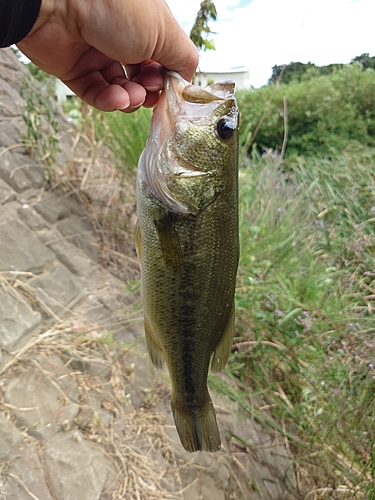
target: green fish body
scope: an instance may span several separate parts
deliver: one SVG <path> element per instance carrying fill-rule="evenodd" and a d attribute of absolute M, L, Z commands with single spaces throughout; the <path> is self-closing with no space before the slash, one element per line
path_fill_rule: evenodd
<path fill-rule="evenodd" d="M 166 361 L 172 383 L 172 410 L 177 430 L 184 448 L 189 451 L 217 451 L 221 444 L 214 408 L 207 387 L 208 370 L 219 371 L 227 361 L 233 340 L 234 320 L 234 294 L 239 252 L 238 229 L 238 111 L 234 95 L 234 83 L 228 81 L 211 85 L 204 89 L 190 84 L 175 73 L 167 72 L 165 90 L 154 112 L 149 137 L 138 167 L 137 190 L 137 210 L 138 214 L 137 247 L 141 266 L 142 298 L 147 346 L 152 361 L 158 368 Z"/>

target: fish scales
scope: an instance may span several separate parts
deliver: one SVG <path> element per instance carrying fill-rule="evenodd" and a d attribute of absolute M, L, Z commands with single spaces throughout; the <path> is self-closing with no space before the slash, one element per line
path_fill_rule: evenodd
<path fill-rule="evenodd" d="M 159 367 L 166 361 L 172 382 L 172 409 L 177 429 L 183 446 L 189 451 L 217 451 L 220 447 L 220 438 L 213 406 L 207 387 L 207 377 L 211 359 L 213 369 L 219 370 L 225 363 L 230 351 L 233 335 L 234 311 L 234 292 L 238 259 L 237 166 L 237 110 L 233 94 L 233 84 L 223 83 L 224 90 L 216 84 L 211 91 L 190 85 L 175 74 L 167 74 L 164 100 L 154 113 L 149 139 L 139 163 L 137 184 L 138 240 L 137 244 L 142 276 L 142 297 L 147 345 L 153 363 Z M 221 139 L 216 129 L 223 116 L 228 123 L 224 126 L 226 139 Z M 194 90 L 200 100 L 205 102 L 194 102 Z M 187 102 L 184 98 L 184 89 L 189 89 Z"/>

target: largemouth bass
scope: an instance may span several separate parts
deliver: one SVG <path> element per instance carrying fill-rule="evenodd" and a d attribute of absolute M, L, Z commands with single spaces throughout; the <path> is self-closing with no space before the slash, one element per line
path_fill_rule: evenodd
<path fill-rule="evenodd" d="M 219 371 L 227 361 L 233 340 L 234 320 L 234 294 L 239 252 L 238 231 L 238 111 L 234 95 L 234 82 L 229 81 L 213 84 L 204 89 L 190 84 L 175 73 L 168 72 L 160 102 L 154 110 L 149 138 L 139 161 L 137 183 L 137 210 L 138 214 L 137 245 L 141 268 L 141 290 L 147 347 L 152 361 L 159 368 L 166 360 L 172 384 L 171 406 L 177 430 L 182 444 L 187 451 L 218 451 L 221 445 L 214 407 L 207 388 L 208 370 Z"/>

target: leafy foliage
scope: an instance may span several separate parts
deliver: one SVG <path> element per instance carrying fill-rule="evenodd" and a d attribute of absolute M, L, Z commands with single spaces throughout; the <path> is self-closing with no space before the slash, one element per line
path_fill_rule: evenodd
<path fill-rule="evenodd" d="M 282 83 L 287 84 L 293 82 L 298 82 L 318 76 L 329 75 L 343 68 L 345 64 L 332 64 L 319 67 L 310 62 L 306 63 L 292 62 L 287 65 L 275 65 L 272 69 L 272 74 L 268 82 L 269 84 L 276 83 L 282 72 L 283 72 Z M 363 70 L 370 69 L 375 69 L 375 57 L 370 57 L 369 53 L 365 53 L 352 59 L 351 64 L 360 64 Z"/>
<path fill-rule="evenodd" d="M 247 144 L 268 104 L 267 115 L 256 138 L 257 148 L 260 153 L 268 150 L 281 151 L 284 134 L 284 99 L 286 99 L 288 115 L 288 141 L 286 151 L 286 157 L 301 155 L 309 156 L 319 154 L 335 155 L 343 151 L 351 141 L 357 141 L 365 145 L 373 145 L 375 140 L 375 71 L 369 69 L 365 71 L 358 64 L 344 67 L 331 75 L 315 77 L 301 82 L 293 82 L 288 85 L 267 86 L 255 91 L 242 91 L 237 94 L 242 116 L 242 144 Z"/>
<path fill-rule="evenodd" d="M 203 0 L 201 3 L 200 8 L 197 14 L 196 20 L 191 30 L 190 34 L 190 38 L 198 49 L 209 50 L 215 50 L 213 41 L 206 38 L 209 34 L 213 33 L 210 29 L 208 25 L 209 21 L 211 20 L 215 21 L 217 18 L 217 14 L 215 5 L 212 0 Z"/>
<path fill-rule="evenodd" d="M 374 69 L 375 71 L 375 57 L 370 57 L 369 53 L 363 53 L 363 54 L 352 59 L 352 63 L 360 63 L 362 67 L 364 70 L 369 69 Z"/>
<path fill-rule="evenodd" d="M 335 64 L 319 67 L 310 62 L 306 64 L 298 62 L 292 62 L 288 65 L 275 65 L 272 69 L 272 74 L 268 82 L 269 84 L 276 83 L 284 67 L 286 66 L 282 79 L 283 84 L 287 84 L 293 82 L 297 82 L 318 76 L 330 74 L 344 67 L 344 64 Z"/>

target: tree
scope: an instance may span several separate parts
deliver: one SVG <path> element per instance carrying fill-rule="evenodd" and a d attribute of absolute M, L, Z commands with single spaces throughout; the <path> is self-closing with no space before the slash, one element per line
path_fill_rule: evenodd
<path fill-rule="evenodd" d="M 363 53 L 362 55 L 358 56 L 357 56 L 351 60 L 351 63 L 358 63 L 362 64 L 363 70 L 365 70 L 369 68 L 375 70 L 375 57 L 371 57 L 370 58 L 369 53 Z"/>
<path fill-rule="evenodd" d="M 316 68 L 316 66 L 310 62 L 306 64 L 298 62 L 290 62 L 286 67 L 282 78 L 282 82 L 287 84 L 293 81 L 301 81 L 303 75 L 308 71 Z M 278 80 L 279 76 L 283 69 L 285 65 L 278 66 L 276 64 L 272 69 L 272 73 L 271 77 L 267 83 L 274 83 Z"/>
<path fill-rule="evenodd" d="M 190 38 L 199 50 L 215 50 L 213 41 L 206 38 L 209 34 L 214 33 L 210 29 L 208 25 L 209 21 L 211 20 L 215 21 L 217 18 L 217 13 L 215 5 L 212 0 L 203 0 L 200 5 L 195 22 L 191 30 L 190 34 Z"/>
<path fill-rule="evenodd" d="M 285 66 L 286 66 L 282 79 L 282 83 L 287 84 L 294 82 L 299 82 L 313 78 L 317 76 L 330 74 L 340 69 L 345 65 L 341 64 L 332 64 L 319 67 L 309 61 L 307 64 L 298 62 L 292 62 L 287 65 L 280 65 L 282 66 L 275 65 L 272 69 L 272 74 L 268 82 L 270 84 L 275 83 L 278 79 Z"/>

